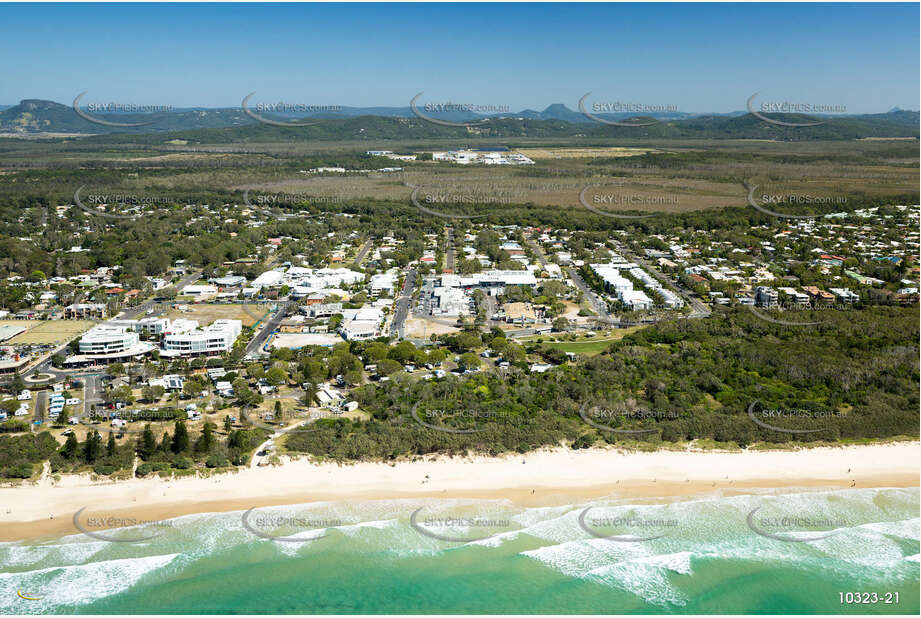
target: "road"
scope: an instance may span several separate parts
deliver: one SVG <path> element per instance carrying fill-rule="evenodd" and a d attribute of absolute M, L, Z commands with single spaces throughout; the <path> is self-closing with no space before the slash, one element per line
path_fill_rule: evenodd
<path fill-rule="evenodd" d="M 359 267 L 364 260 L 367 254 L 373 246 L 373 240 L 367 240 L 360 248 L 354 260 L 354 265 Z"/>
<path fill-rule="evenodd" d="M 412 268 L 408 268 L 406 274 L 401 296 L 397 298 L 394 304 L 394 312 L 390 334 L 400 339 L 404 338 L 404 332 L 405 322 L 409 314 L 412 303 L 412 295 L 415 283 L 416 275 L 416 271 Z"/>
<path fill-rule="evenodd" d="M 152 298 L 137 306 L 123 311 L 119 315 L 119 319 L 136 319 L 142 314 L 144 314 L 158 304 Z M 181 293 L 182 290 L 200 277 L 200 271 L 194 271 L 183 276 L 175 285 L 177 293 Z"/>
<path fill-rule="evenodd" d="M 447 227 L 445 231 L 446 236 L 445 265 L 444 272 L 449 272 L 453 273 L 455 270 L 455 250 L 454 231 L 452 227 Z"/>
<path fill-rule="evenodd" d="M 267 320 L 263 324 L 262 328 L 253 337 L 247 345 L 245 349 L 245 355 L 256 354 L 262 354 L 262 348 L 268 340 L 271 335 L 278 327 L 287 314 L 288 308 L 287 304 L 283 302 L 279 302 L 275 313 Z"/>
<path fill-rule="evenodd" d="M 618 322 L 612 318 L 608 312 L 606 305 L 589 287 L 573 267 L 567 267 L 566 271 L 570 278 L 583 293 L 584 296 L 591 306 L 593 310 L 601 320 L 614 325 Z"/>
<path fill-rule="evenodd" d="M 44 358 L 31 368 L 21 373 L 21 377 L 30 377 L 42 373 L 50 374 L 54 377 L 38 382 L 31 382 L 35 384 L 43 384 L 58 381 L 75 374 L 53 368 L 50 362 L 51 357 L 67 348 L 71 341 L 81 337 L 82 333 L 72 337 L 48 353 Z M 151 299 L 135 307 L 122 311 L 119 315 L 119 319 L 135 319 L 141 314 L 154 307 L 157 303 Z M 175 286 L 179 292 L 200 277 L 200 272 L 196 271 L 185 275 Z"/>
<path fill-rule="evenodd" d="M 616 324 L 619 322 L 611 317 L 607 310 L 606 303 L 596 295 L 572 267 L 568 267 L 566 270 L 570 278 L 583 293 L 584 296 L 600 319 L 611 324 Z M 541 247 L 529 237 L 525 238 L 529 245 L 534 251 L 545 270 L 549 263 Z"/>
<path fill-rule="evenodd" d="M 549 263 L 541 247 L 530 237 L 526 237 L 526 241 L 528 245 L 532 248 L 545 271 Z"/>

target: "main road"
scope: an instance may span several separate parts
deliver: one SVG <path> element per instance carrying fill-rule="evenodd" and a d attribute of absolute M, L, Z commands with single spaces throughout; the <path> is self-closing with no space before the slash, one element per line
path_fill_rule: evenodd
<path fill-rule="evenodd" d="M 394 310 L 393 319 L 391 325 L 390 335 L 402 339 L 404 335 L 405 322 L 409 314 L 412 302 L 412 295 L 414 288 L 416 276 L 416 271 L 411 267 L 407 269 L 401 296 L 397 298 L 394 304 Z"/>
<path fill-rule="evenodd" d="M 263 326 L 253 337 L 247 345 L 245 349 L 245 355 L 258 354 L 264 354 L 262 348 L 268 340 L 273 332 L 277 329 L 282 321 L 287 316 L 288 306 L 286 302 L 280 301 L 274 313 L 270 318 L 266 319 Z"/>

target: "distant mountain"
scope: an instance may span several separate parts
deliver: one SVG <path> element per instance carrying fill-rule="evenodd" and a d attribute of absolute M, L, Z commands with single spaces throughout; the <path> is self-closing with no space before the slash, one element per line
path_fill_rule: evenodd
<path fill-rule="evenodd" d="M 94 112 L 90 116 L 101 121 L 118 123 L 153 122 L 144 126 L 130 127 L 97 124 L 78 115 L 72 107 L 51 101 L 28 99 L 0 111 L 0 132 L 28 136 L 46 133 L 119 134 L 133 135 L 125 140 L 153 143 L 174 137 L 196 141 L 245 141 L 263 138 L 360 139 L 404 139 L 477 136 L 505 138 L 530 137 L 563 137 L 581 135 L 588 137 L 713 138 L 797 140 L 810 139 L 854 139 L 868 137 L 919 137 L 919 113 L 900 109 L 881 114 L 823 117 L 823 124 L 809 127 L 787 127 L 765 122 L 745 112 L 725 114 L 697 114 L 672 112 L 643 115 L 644 119 L 659 121 L 643 127 L 613 126 L 591 119 L 561 103 L 555 103 L 540 111 L 530 109 L 488 117 L 463 111 L 443 113 L 419 111 L 432 118 L 458 123 L 474 123 L 472 127 L 439 125 L 419 118 L 410 107 L 340 107 L 338 111 L 299 115 L 260 113 L 263 117 L 278 121 L 288 121 L 306 118 L 316 119 L 316 124 L 303 127 L 281 127 L 261 123 L 237 108 L 184 108 L 158 114 L 109 114 Z M 629 113 L 592 114 L 604 120 L 621 121 L 638 116 Z M 799 115 L 777 114 L 773 118 L 787 122 L 805 122 L 816 119 Z"/>
<path fill-rule="evenodd" d="M 116 114 L 95 112 L 87 114 L 105 122 L 129 124 L 154 121 L 148 125 L 136 127 L 109 126 L 92 122 L 78 115 L 72 107 L 51 101 L 36 99 L 24 99 L 19 104 L 0 111 L 0 131 L 26 134 L 45 133 L 70 133 L 91 134 L 114 133 L 144 133 L 199 128 L 222 128 L 254 123 L 239 108 L 178 110 L 157 114 Z"/>

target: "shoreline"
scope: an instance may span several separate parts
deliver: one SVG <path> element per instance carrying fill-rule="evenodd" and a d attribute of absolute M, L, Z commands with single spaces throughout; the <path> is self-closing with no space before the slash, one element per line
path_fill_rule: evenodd
<path fill-rule="evenodd" d="M 504 499 L 523 506 L 553 506 L 606 497 L 677 498 L 716 492 L 726 495 L 754 490 L 919 487 L 920 442 L 901 442 L 888 444 L 812 448 L 793 451 L 750 451 L 746 452 L 676 451 L 635 452 L 612 448 L 576 450 L 557 448 L 500 457 L 430 458 L 420 461 L 394 463 L 314 464 L 305 456 L 282 465 L 242 469 L 236 473 L 165 480 L 158 478 L 92 482 L 88 475 L 62 477 L 57 483 L 50 476 L 30 485 L 0 488 L 0 541 L 5 542 L 78 534 L 73 522 L 74 513 L 86 506 L 86 516 L 154 521 L 201 513 L 240 511 L 252 508 L 318 502 L 420 498 Z"/>

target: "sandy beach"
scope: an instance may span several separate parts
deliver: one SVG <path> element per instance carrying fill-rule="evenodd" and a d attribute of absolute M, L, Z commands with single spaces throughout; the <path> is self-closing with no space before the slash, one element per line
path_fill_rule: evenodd
<path fill-rule="evenodd" d="M 567 450 L 562 448 L 504 457 L 439 458 L 393 464 L 365 463 L 346 465 L 311 463 L 306 457 L 277 466 L 254 468 L 208 478 L 158 479 L 94 482 L 87 476 L 65 476 L 56 482 L 48 476 L 36 483 L 0 489 L 0 542 L 77 533 L 71 518 L 83 507 L 87 516 L 156 521 L 195 513 L 237 511 L 254 507 L 326 501 L 432 497 L 455 498 L 503 498 L 527 506 L 562 504 L 604 496 L 678 497 L 717 491 L 727 494 L 755 489 L 881 487 L 918 487 L 921 442 L 905 442 L 878 445 L 817 448 L 792 451 L 730 452 L 690 451 L 635 452 L 612 449 Z"/>

